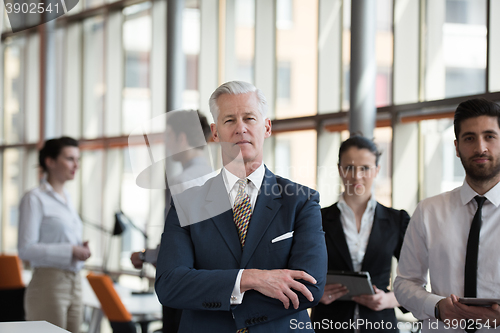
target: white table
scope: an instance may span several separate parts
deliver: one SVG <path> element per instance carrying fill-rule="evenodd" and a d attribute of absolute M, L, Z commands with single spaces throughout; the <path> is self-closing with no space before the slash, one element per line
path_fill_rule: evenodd
<path fill-rule="evenodd" d="M 5 333 L 35 333 L 33 332 L 40 333 L 68 333 L 70 332 L 59 327 L 45 321 L 25 321 L 23 322 L 0 322 L 0 332 Z"/>

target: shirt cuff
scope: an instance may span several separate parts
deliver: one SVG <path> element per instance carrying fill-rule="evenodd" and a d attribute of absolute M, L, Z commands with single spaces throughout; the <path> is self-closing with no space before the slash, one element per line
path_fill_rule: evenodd
<path fill-rule="evenodd" d="M 445 297 L 433 294 L 430 294 L 424 302 L 424 312 L 429 318 L 434 319 L 434 312 L 435 306 L 440 300 L 445 298 Z"/>
<path fill-rule="evenodd" d="M 243 269 L 240 269 L 238 273 L 231 297 L 230 302 L 231 305 L 237 305 L 241 304 L 243 299 L 244 293 L 245 292 L 241 293 L 240 289 L 241 279 L 243 271 Z"/>

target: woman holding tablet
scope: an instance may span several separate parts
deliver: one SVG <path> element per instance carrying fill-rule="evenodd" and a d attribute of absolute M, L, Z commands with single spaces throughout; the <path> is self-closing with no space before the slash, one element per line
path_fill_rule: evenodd
<path fill-rule="evenodd" d="M 70 200 L 69 195 L 64 188 L 65 182 L 74 178 L 79 162 L 79 150 L 77 141 L 68 137 L 48 140 L 39 153 L 39 163 L 45 174 L 39 186 L 31 190 L 24 195 L 20 204 L 18 244 L 19 257 L 30 262 L 33 272 L 32 278 L 25 292 L 25 304 L 26 320 L 44 320 L 74 333 L 79 332 L 82 319 L 81 280 L 79 273 L 84 263 L 90 256 L 90 251 L 87 242 L 82 242 L 82 223 Z"/>
<path fill-rule="evenodd" d="M 322 217 L 328 254 L 328 270 L 357 272 L 366 271 L 370 274 L 375 294 L 356 296 L 346 301 L 334 301 L 347 294 L 348 290 L 340 284 L 327 284 L 320 302 L 313 310 L 311 318 L 316 332 L 326 332 L 332 329 L 348 332 L 380 332 L 397 330 L 397 321 L 393 309 L 399 305 L 393 293 L 387 289 L 390 283 L 391 263 L 393 255 L 398 258 L 410 218 L 405 210 L 399 211 L 382 205 L 376 201 L 372 192 L 372 184 L 380 169 L 378 162 L 380 153 L 373 141 L 361 136 L 353 136 L 340 145 L 338 168 L 345 190 L 341 195 L 339 201 L 332 206 L 322 209 Z M 357 327 L 351 323 L 361 323 Z"/>

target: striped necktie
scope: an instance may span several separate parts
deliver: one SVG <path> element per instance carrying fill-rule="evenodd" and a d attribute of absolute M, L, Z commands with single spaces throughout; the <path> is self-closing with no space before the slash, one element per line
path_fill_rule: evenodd
<path fill-rule="evenodd" d="M 248 182 L 248 179 L 239 179 L 237 183 L 239 185 L 233 209 L 233 216 L 234 222 L 237 228 L 240 242 L 243 249 L 245 242 L 248 229 L 248 225 L 252 214 L 251 207 L 250 199 L 245 191 L 245 188 Z M 244 328 L 239 330 L 235 333 L 249 333 L 248 328 Z"/>
<path fill-rule="evenodd" d="M 242 248 L 244 247 L 246 237 L 248 229 L 248 225 L 252 214 L 250 199 L 245 191 L 245 188 L 248 182 L 248 179 L 239 179 L 237 183 L 239 185 L 233 209 L 233 216 L 234 222 L 237 228 L 240 241 Z"/>

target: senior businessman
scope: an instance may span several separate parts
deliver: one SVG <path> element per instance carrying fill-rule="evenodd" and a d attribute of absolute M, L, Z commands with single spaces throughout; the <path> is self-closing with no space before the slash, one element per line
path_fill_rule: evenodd
<path fill-rule="evenodd" d="M 263 93 L 248 82 L 233 81 L 225 83 L 216 89 L 210 99 L 210 107 L 215 123 L 211 125 L 213 140 L 221 145 L 223 167 L 221 172 L 202 186 L 187 190 L 175 197 L 166 221 L 157 264 L 156 290 L 162 305 L 184 309 L 179 332 L 250 333 L 266 332 L 313 332 L 306 309 L 316 305 L 322 295 L 327 269 L 324 234 L 322 230 L 318 192 L 275 175 L 265 167 L 263 160 L 264 140 L 271 135 L 271 121 L 266 117 L 267 105 Z"/>

